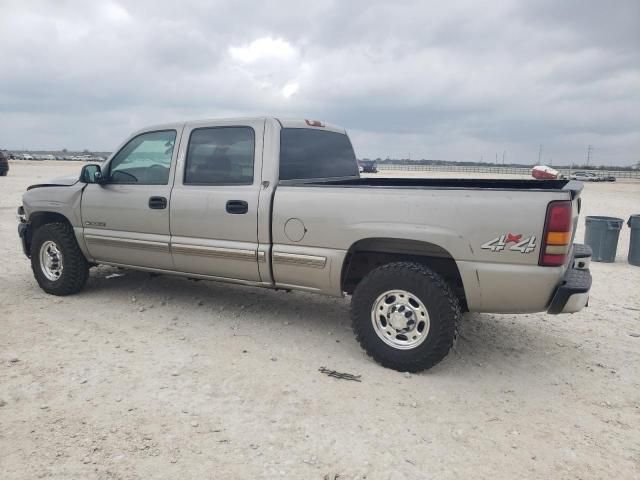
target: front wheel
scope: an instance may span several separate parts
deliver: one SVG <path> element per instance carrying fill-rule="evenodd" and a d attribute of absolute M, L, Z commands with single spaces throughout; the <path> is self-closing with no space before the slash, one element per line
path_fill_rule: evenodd
<path fill-rule="evenodd" d="M 34 233 L 31 246 L 31 264 L 34 275 L 40 287 L 47 293 L 62 296 L 79 292 L 85 286 L 89 273 L 89 265 L 77 243 L 71 226 L 63 223 L 51 223 L 40 226 Z"/>
<path fill-rule="evenodd" d="M 359 283 L 353 294 L 351 308 L 352 326 L 357 339 L 368 355 L 382 365 L 399 371 L 416 372 L 431 368 L 445 358 L 452 346 L 457 334 L 457 327 L 461 317 L 459 301 L 445 280 L 435 272 L 420 264 L 408 262 L 399 262 L 383 265 L 373 270 Z"/>

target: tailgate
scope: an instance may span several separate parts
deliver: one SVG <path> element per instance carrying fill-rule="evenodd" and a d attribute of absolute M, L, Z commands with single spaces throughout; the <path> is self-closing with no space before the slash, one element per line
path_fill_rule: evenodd
<path fill-rule="evenodd" d="M 582 182 L 575 181 L 571 180 L 573 181 L 568 182 L 563 189 L 569 191 L 571 196 L 572 206 L 572 225 L 573 229 L 571 237 L 571 243 L 574 242 L 577 229 L 582 200 L 581 195 L 584 186 Z M 567 259 L 568 264 L 569 259 Z"/>

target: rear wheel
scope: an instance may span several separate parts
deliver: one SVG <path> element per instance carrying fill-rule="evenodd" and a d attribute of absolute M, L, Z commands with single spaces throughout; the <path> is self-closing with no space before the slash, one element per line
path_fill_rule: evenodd
<path fill-rule="evenodd" d="M 68 224 L 60 223 L 51 223 L 40 226 L 34 233 L 31 245 L 31 264 L 34 275 L 40 287 L 47 293 L 62 296 L 79 292 L 85 286 L 89 273 L 89 265 L 79 248 L 72 229 Z"/>
<path fill-rule="evenodd" d="M 401 371 L 416 372 L 430 368 L 445 358 L 454 343 L 461 314 L 459 301 L 445 280 L 439 275 L 421 264 L 406 262 L 398 262 L 384 265 L 370 272 L 359 284 L 353 294 L 351 312 L 353 329 L 359 342 L 369 356 L 386 367 Z"/>

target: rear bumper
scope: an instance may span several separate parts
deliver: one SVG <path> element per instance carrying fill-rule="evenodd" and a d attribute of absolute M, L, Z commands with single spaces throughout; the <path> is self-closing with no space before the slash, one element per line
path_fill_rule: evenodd
<path fill-rule="evenodd" d="M 582 244 L 574 244 L 572 255 L 572 259 L 561 283 L 556 290 L 553 296 L 547 312 L 550 314 L 575 313 L 583 309 L 588 303 L 590 289 L 592 280 L 589 268 L 592 253 L 590 247 Z"/>

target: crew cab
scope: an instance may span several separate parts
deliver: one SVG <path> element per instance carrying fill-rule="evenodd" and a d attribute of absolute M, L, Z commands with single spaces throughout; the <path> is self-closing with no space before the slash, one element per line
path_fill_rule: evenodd
<path fill-rule="evenodd" d="M 317 121 L 268 118 L 243 118 L 184 122 L 146 128 L 130 136 L 103 165 L 86 164 L 79 175 L 29 187 L 18 210 L 20 238 L 39 286 L 52 295 L 68 295 L 82 291 L 92 266 L 103 264 L 164 274 L 336 296 L 352 295 L 352 329 L 365 351 L 382 365 L 402 371 L 418 371 L 432 367 L 446 356 L 454 342 L 462 312 L 528 313 L 545 311 L 551 314 L 579 312 L 587 303 L 591 284 L 589 247 L 572 243 L 580 207 L 581 182 L 562 180 L 425 179 L 421 178 L 360 178 L 354 149 L 344 129 Z"/>

